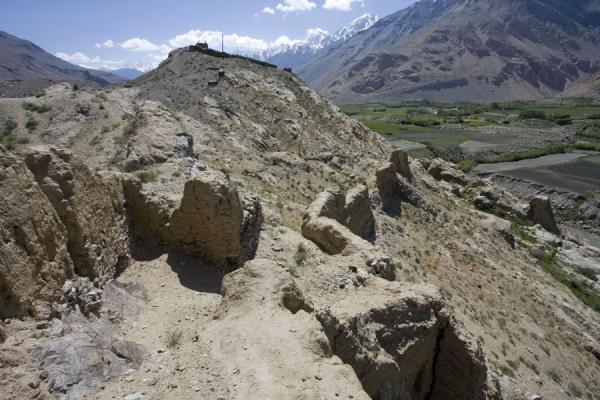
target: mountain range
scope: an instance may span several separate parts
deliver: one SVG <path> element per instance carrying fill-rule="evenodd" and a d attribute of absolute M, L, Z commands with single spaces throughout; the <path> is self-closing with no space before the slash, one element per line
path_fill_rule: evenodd
<path fill-rule="evenodd" d="M 322 94 L 340 103 L 357 102 L 394 102 L 413 99 L 486 101 L 523 99 L 528 100 L 546 98 L 574 88 L 600 69 L 600 0 L 583 0 L 575 2 L 567 0 L 422 0 L 410 7 L 381 19 L 368 29 L 360 32 L 338 46 L 327 48 L 298 71 L 300 76 Z"/>
<path fill-rule="evenodd" d="M 284 68 L 290 68 L 314 89 L 338 103 L 397 102 L 410 100 L 473 101 L 533 100 L 557 96 L 600 96 L 598 77 L 600 70 L 600 0 L 425 0 L 421 0 L 409 7 L 380 19 L 375 14 L 365 14 L 333 33 L 320 29 L 311 29 L 303 40 L 283 40 L 266 50 L 250 56 Z M 39 79 L 95 82 L 101 85 L 119 83 L 140 77 L 149 67 L 135 64 L 110 72 L 93 70 L 71 64 L 52 55 L 30 42 L 0 32 L 0 80 Z"/>
<path fill-rule="evenodd" d="M 46 79 L 54 81 L 83 81 L 101 85 L 124 83 L 124 79 L 108 72 L 89 69 L 74 65 L 50 54 L 35 44 L 4 32 L 0 31 L 0 80 L 19 80 Z"/>
<path fill-rule="evenodd" d="M 342 44 L 359 33 L 369 28 L 379 20 L 379 16 L 369 13 L 361 16 L 354 20 L 349 24 L 332 33 L 326 31 L 321 29 L 310 29 L 305 39 L 291 41 L 281 44 L 276 44 L 268 49 L 255 55 L 255 57 L 274 64 L 284 68 L 298 69 L 313 60 L 324 56 L 326 50 Z"/>

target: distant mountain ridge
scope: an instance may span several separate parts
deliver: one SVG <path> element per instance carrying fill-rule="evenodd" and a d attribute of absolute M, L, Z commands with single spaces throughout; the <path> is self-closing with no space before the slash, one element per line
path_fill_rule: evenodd
<path fill-rule="evenodd" d="M 344 42 L 348 40 L 357 34 L 369 28 L 379 20 L 379 16 L 368 13 L 357 18 L 347 25 L 332 33 L 326 31 L 321 29 L 313 29 L 309 30 L 305 39 L 293 41 L 290 43 L 278 44 L 253 56 L 283 68 L 289 67 L 295 70 L 300 68 L 309 62 L 318 57 L 328 49 Z"/>
<path fill-rule="evenodd" d="M 583 0 L 576 2 L 568 0 L 421 0 L 410 7 L 388 16 L 326 53 L 321 54 L 298 70 L 299 75 L 322 94 L 340 103 L 359 102 L 394 102 L 417 99 L 492 101 L 496 100 L 539 99 L 559 94 L 575 86 L 600 70 L 600 0 Z"/>
<path fill-rule="evenodd" d="M 131 80 L 136 79 L 144 74 L 145 73 L 141 71 L 133 68 L 119 68 L 121 69 L 111 70 L 110 69 L 110 73 L 128 80 Z"/>
<path fill-rule="evenodd" d="M 23 80 L 46 79 L 53 81 L 86 81 L 101 85 L 118 84 L 124 82 L 122 78 L 107 72 L 89 69 L 74 65 L 47 52 L 38 46 L 28 41 L 0 31 L 0 80 Z"/>

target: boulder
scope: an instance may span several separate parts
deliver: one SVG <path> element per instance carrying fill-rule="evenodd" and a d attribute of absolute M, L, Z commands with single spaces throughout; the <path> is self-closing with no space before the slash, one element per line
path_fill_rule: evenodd
<path fill-rule="evenodd" d="M 73 275 L 73 264 L 69 255 L 67 245 L 67 231 L 54 208 L 21 158 L 10 153 L 0 145 L 0 318 L 29 315 L 34 313 L 36 301 L 51 302 L 58 299 L 64 281 Z"/>
<path fill-rule="evenodd" d="M 78 275 L 93 278 L 111 279 L 127 266 L 130 258 L 129 247 L 129 229 L 124 204 L 124 196 L 119 176 L 114 174 L 100 174 L 91 170 L 80 160 L 74 157 L 68 151 L 51 147 L 39 146 L 26 149 L 23 154 L 25 162 L 48 199 L 56 211 L 67 231 L 68 249 Z"/>
<path fill-rule="evenodd" d="M 313 203 L 309 205 L 303 217 L 302 230 L 303 236 L 317 244 L 331 254 L 339 254 L 349 247 L 358 248 L 370 246 L 364 239 L 373 239 L 375 235 L 374 219 L 370 205 L 368 190 L 365 186 L 360 186 L 348 192 L 346 196 L 340 193 L 327 191 L 319 194 Z"/>
<path fill-rule="evenodd" d="M 397 173 L 398 173 L 410 181 L 412 181 L 413 176 L 410 167 L 408 155 L 406 151 L 399 149 L 395 149 L 392 153 L 390 157 L 390 161 L 394 166 Z"/>
<path fill-rule="evenodd" d="M 409 285 L 396 282 L 389 282 L 374 278 L 367 281 L 361 289 L 333 304 L 330 308 L 317 313 L 334 353 L 353 368 L 365 390 L 374 399 L 499 399 L 497 384 L 488 372 L 485 357 L 476 343 L 454 319 L 437 289 L 424 285 Z"/>
<path fill-rule="evenodd" d="M 544 196 L 537 196 L 530 200 L 529 207 L 528 218 L 542 226 L 546 230 L 556 235 L 560 236 L 560 231 L 556 222 L 549 198 Z"/>
<path fill-rule="evenodd" d="M 350 248 L 359 248 L 370 244 L 359 237 L 355 235 L 347 228 L 335 220 L 330 218 L 322 217 L 305 219 L 302 225 L 302 235 L 315 243 L 330 254 L 340 254 Z"/>
<path fill-rule="evenodd" d="M 370 272 L 383 278 L 387 280 L 393 281 L 397 278 L 396 269 L 396 265 L 389 256 L 381 254 L 376 254 L 369 257 L 366 263 L 369 268 Z"/>
<path fill-rule="evenodd" d="M 136 234 L 143 239 L 154 242 L 176 251 L 197 256 L 228 272 L 238 267 L 246 261 L 254 257 L 263 220 L 260 202 L 256 197 L 248 196 L 241 199 L 236 189 L 223 172 L 205 168 L 197 170 L 185 184 L 182 195 L 178 196 L 166 195 L 145 191 L 139 181 L 132 179 L 124 181 L 124 189 Z"/>
<path fill-rule="evenodd" d="M 469 182 L 469 178 L 452 164 L 441 159 L 434 159 L 430 164 L 427 171 L 434 178 L 439 181 L 441 180 L 457 184 L 463 186 L 467 185 Z"/>

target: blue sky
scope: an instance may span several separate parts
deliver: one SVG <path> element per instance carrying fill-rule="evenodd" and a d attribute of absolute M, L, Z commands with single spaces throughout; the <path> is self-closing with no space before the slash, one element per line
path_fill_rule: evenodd
<path fill-rule="evenodd" d="M 75 63 L 92 67 L 115 68 L 134 62 L 149 66 L 163 59 L 170 50 L 198 40 L 220 43 L 220 33 L 225 33 L 228 52 L 236 49 L 259 50 L 277 41 L 296 40 L 305 38 L 308 29 L 318 28 L 332 32 L 367 12 L 376 14 L 381 17 L 404 8 L 416 0 L 235 0 L 0 0 L 0 29 L 16 36 L 30 40 L 50 52 Z"/>

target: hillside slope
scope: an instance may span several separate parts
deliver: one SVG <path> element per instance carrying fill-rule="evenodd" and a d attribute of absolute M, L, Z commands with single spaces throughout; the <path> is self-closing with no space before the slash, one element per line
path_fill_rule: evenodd
<path fill-rule="evenodd" d="M 71 64 L 52 55 L 30 42 L 0 31 L 0 74 L 0 80 L 38 80 L 45 79 L 55 81 L 86 81 L 101 85 L 115 84 L 125 82 L 122 78 L 106 72 L 88 69 Z"/>
<path fill-rule="evenodd" d="M 508 1 L 474 0 L 444 1 L 422 0 L 411 7 L 381 20 L 369 29 L 350 40 L 323 59 L 317 60 L 300 71 L 300 76 L 323 94 L 341 103 L 378 101 L 389 102 L 413 99 L 489 101 L 493 100 L 538 99 L 557 94 L 568 89 L 600 69 L 600 8 L 598 0 L 587 0 L 574 3 L 564 0 L 545 2 L 534 0 L 512 0 Z"/>
<path fill-rule="evenodd" d="M 295 75 L 252 60 L 216 52 L 199 45 L 176 50 L 157 69 L 121 88 L 75 90 L 68 84 L 53 85 L 40 97 L 0 100 L 0 121 L 4 122 L 7 149 L 0 147 L 0 201 L 0 347 L 3 394 L 8 399 L 50 396 L 99 398 L 354 399 L 412 398 L 484 400 L 546 398 L 569 399 L 585 397 L 596 400 L 600 391 L 600 335 L 595 261 L 600 251 L 546 231 L 528 219 L 516 198 L 488 181 L 469 177 L 442 160 L 412 160 L 303 84 Z M 510 221 L 477 210 L 473 204 L 484 195 L 518 222 L 514 231 Z M 566 254 L 592 265 L 585 276 L 563 261 Z M 546 269 L 565 271 L 559 280 Z"/>

